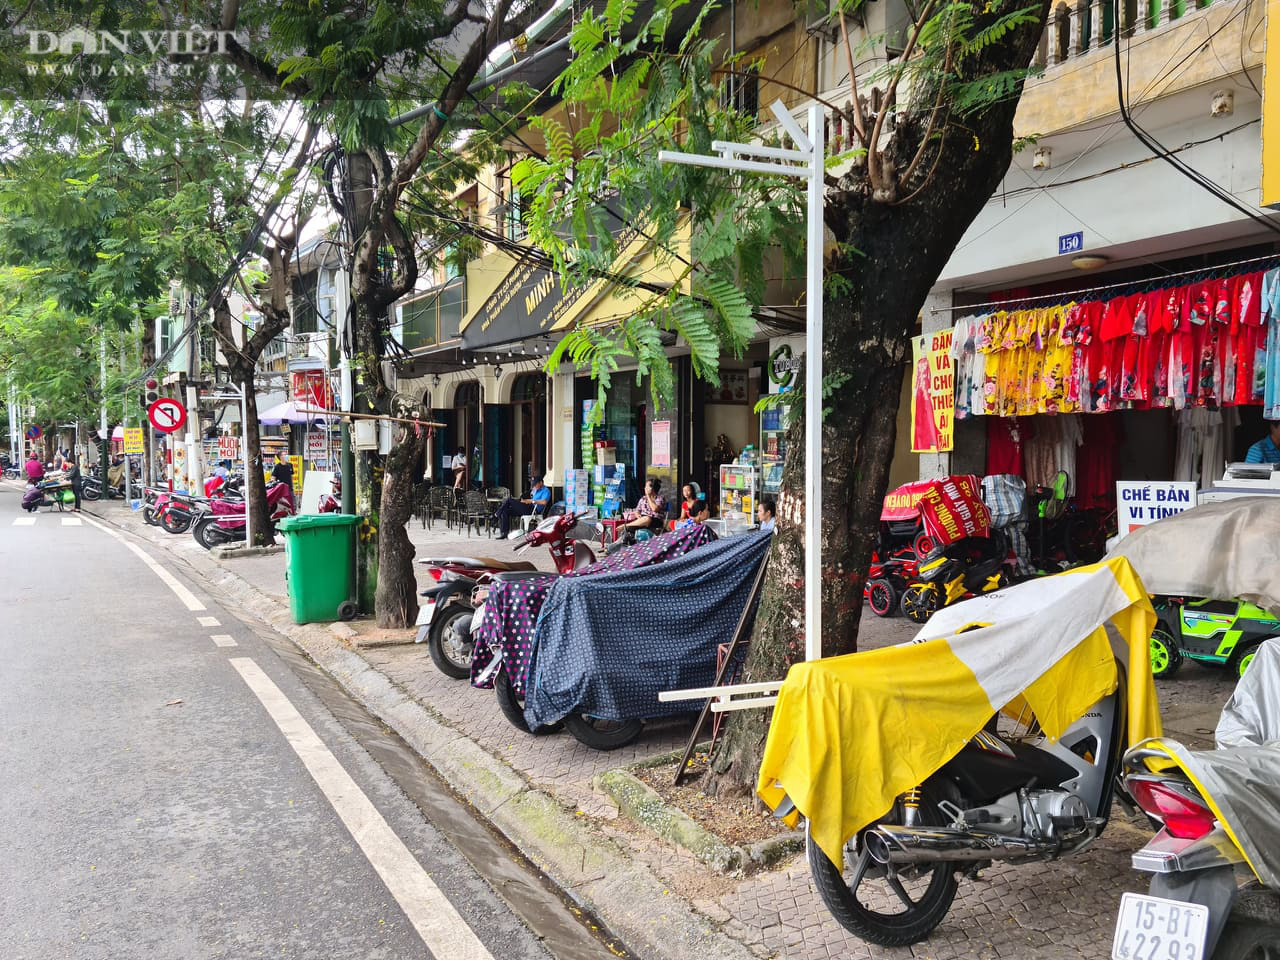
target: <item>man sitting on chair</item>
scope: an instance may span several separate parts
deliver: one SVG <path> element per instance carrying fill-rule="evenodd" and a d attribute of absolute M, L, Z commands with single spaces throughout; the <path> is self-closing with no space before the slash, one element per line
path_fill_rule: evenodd
<path fill-rule="evenodd" d="M 501 537 L 505 538 L 508 534 L 509 527 L 513 518 L 533 514 L 545 515 L 550 503 L 550 490 L 545 486 L 541 477 L 534 477 L 532 481 L 530 499 L 519 499 L 509 496 L 497 509 L 495 513 Z"/>

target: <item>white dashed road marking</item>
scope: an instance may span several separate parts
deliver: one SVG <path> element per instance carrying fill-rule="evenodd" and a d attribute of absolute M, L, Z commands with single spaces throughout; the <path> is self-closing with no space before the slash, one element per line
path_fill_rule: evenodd
<path fill-rule="evenodd" d="M 13 520 L 13 525 L 18 526 L 31 526 L 35 525 L 37 519 L 34 515 L 29 517 L 18 517 Z"/>
<path fill-rule="evenodd" d="M 268 712 L 434 956 L 451 960 L 493 960 L 492 956 L 385 820 L 285 695 L 251 658 L 230 658 L 230 662 Z"/>
<path fill-rule="evenodd" d="M 237 646 L 236 641 L 229 635 L 222 634 L 218 635 L 213 635 L 209 638 L 219 647 L 233 647 Z"/>
<path fill-rule="evenodd" d="M 215 627 L 220 626 L 220 622 L 216 617 L 208 616 L 196 617 L 200 626 L 205 627 Z"/>

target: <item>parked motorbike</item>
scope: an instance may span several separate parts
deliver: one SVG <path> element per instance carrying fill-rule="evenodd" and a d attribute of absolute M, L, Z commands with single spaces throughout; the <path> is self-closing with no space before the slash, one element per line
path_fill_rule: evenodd
<path fill-rule="evenodd" d="M 318 504 L 318 513 L 322 514 L 329 513 L 341 513 L 341 479 L 335 475 L 331 483 L 331 492 L 320 496 Z"/>
<path fill-rule="evenodd" d="M 1109 818 L 1124 746 L 1158 732 L 1158 716 L 1143 633 L 1151 612 L 1127 560 L 1109 560 L 1088 571 L 1030 581 L 939 612 L 911 643 L 793 666 L 779 693 L 760 771 L 761 797 L 779 816 L 805 815 L 809 866 L 819 895 L 839 923 L 864 941 L 902 947 L 925 939 L 946 917 L 962 877 L 974 877 L 991 862 L 1049 862 L 1084 850 L 1103 832 Z M 930 734 L 902 742 L 895 732 L 905 725 Z"/>
<path fill-rule="evenodd" d="M 454 679 L 469 679 L 471 658 L 474 645 L 471 635 L 483 619 L 483 601 L 489 584 L 495 578 L 514 579 L 513 575 L 549 576 L 527 561 L 504 562 L 493 558 L 440 557 L 420 559 L 437 584 L 421 592 L 426 602 L 419 607 L 416 643 L 426 642 L 433 661 L 442 672 Z M 537 545 L 547 545 L 560 574 L 595 563 L 596 557 L 584 540 L 572 536 L 582 514 L 564 514 L 547 518 L 526 534 L 516 550 Z"/>
<path fill-rule="evenodd" d="M 228 498 L 216 498 L 209 501 L 207 512 L 202 511 L 191 524 L 192 537 L 206 549 L 246 540 L 245 501 Z M 274 524 L 281 519 L 294 514 L 295 508 L 292 489 L 289 484 L 277 481 L 268 484 L 266 491 L 270 523 Z"/>
<path fill-rule="evenodd" d="M 1215 734 L 1216 750 L 1192 752 L 1173 740 L 1157 739 L 1139 744 L 1124 756 L 1125 787 L 1158 828 L 1154 838 L 1131 858 L 1134 869 L 1151 875 L 1149 894 L 1124 893 L 1117 920 L 1112 956 L 1124 960 L 1205 960 L 1261 960 L 1280 957 L 1280 860 L 1275 853 L 1277 836 L 1275 813 L 1280 796 L 1280 763 L 1274 743 L 1280 738 L 1280 643 L 1268 641 L 1257 647 L 1253 667 L 1240 680 L 1220 719 Z"/>

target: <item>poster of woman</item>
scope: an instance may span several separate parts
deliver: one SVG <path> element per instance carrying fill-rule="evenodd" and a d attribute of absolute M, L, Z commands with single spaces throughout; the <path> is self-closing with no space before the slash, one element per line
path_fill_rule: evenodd
<path fill-rule="evenodd" d="M 954 395 L 950 351 L 953 331 L 948 329 L 925 334 L 913 339 L 911 407 L 912 425 L 911 450 L 918 453 L 943 452 L 953 449 L 952 424 L 954 413 Z"/>

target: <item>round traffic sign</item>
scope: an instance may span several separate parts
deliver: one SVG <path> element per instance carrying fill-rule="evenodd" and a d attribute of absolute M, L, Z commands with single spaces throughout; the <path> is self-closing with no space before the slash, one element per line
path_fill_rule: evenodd
<path fill-rule="evenodd" d="M 42 428 L 37 425 L 31 425 L 25 432 L 25 436 L 29 439 L 34 440 L 39 439 L 42 435 Z"/>
<path fill-rule="evenodd" d="M 176 399 L 161 397 L 151 404 L 148 409 L 148 419 L 158 432 L 171 433 L 183 427 L 186 421 L 186 412 L 184 408 Z"/>

